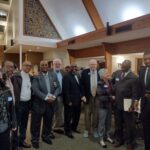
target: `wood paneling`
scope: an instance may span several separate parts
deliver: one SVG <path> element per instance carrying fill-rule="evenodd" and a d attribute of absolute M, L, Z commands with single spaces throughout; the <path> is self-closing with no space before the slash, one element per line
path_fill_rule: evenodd
<path fill-rule="evenodd" d="M 104 56 L 105 54 L 103 47 L 104 46 L 96 46 L 98 47 L 94 47 L 78 50 L 68 50 L 70 56 L 71 55 L 72 57 L 79 58 L 94 57 L 99 56 Z"/>
<path fill-rule="evenodd" d="M 4 50 L 4 45 L 0 45 L 0 65 L 1 67 L 4 60 L 4 52 L 3 54 Z"/>
<path fill-rule="evenodd" d="M 4 56 L 4 61 L 9 60 L 13 62 L 14 62 L 14 63 L 19 69 L 19 54 L 9 53 L 5 53 Z M 23 53 L 23 58 L 22 56 L 23 62 L 25 60 L 25 56 Z"/>
<path fill-rule="evenodd" d="M 104 28 L 104 26 L 101 18 L 100 17 L 100 16 L 93 2 L 93 0 L 82 0 L 85 7 L 94 25 L 96 29 L 96 30 Z"/>
<path fill-rule="evenodd" d="M 114 55 L 117 54 L 123 54 L 134 53 L 138 53 L 146 51 L 150 51 L 150 37 L 145 38 L 139 39 L 123 42 L 121 42 L 109 45 L 109 49 L 108 47 L 110 53 Z"/>
<path fill-rule="evenodd" d="M 103 43 L 103 47 L 105 52 L 105 65 L 109 72 L 110 74 L 112 71 L 112 55 L 109 50 L 111 48 L 111 44 Z"/>
<path fill-rule="evenodd" d="M 34 65 L 39 65 L 41 60 L 43 60 L 43 53 L 33 52 L 28 52 L 26 53 L 27 55 L 27 60 L 32 61 L 30 62 Z"/>

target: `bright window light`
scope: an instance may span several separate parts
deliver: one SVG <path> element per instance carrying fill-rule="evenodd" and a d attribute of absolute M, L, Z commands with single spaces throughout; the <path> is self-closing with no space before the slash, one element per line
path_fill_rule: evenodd
<path fill-rule="evenodd" d="M 75 26 L 74 34 L 77 36 L 83 34 L 87 33 L 86 32 L 86 31 L 83 27 L 79 26 L 77 26 L 76 28 Z"/>
<path fill-rule="evenodd" d="M 122 20 L 123 18 L 123 21 L 129 20 L 140 16 L 144 15 L 142 10 L 139 8 L 135 6 L 131 6 L 133 7 L 129 7 L 126 9 L 125 10 L 123 13 Z"/>

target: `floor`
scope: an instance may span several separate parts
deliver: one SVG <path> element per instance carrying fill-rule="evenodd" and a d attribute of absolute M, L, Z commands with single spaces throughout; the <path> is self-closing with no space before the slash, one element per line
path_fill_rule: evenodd
<path fill-rule="evenodd" d="M 69 139 L 69 138 L 62 134 L 55 134 L 56 138 L 53 140 L 53 144 L 51 145 L 46 144 L 41 141 L 40 142 L 40 146 L 39 150 L 101 150 L 105 149 L 110 150 L 124 150 L 126 149 L 125 146 L 123 146 L 119 148 L 114 148 L 112 144 L 107 143 L 107 148 L 102 148 L 99 143 L 98 140 L 98 139 L 93 138 L 93 136 L 92 135 L 87 138 L 83 138 L 82 133 L 83 133 L 83 116 L 81 115 L 80 123 L 79 126 L 81 133 L 81 134 L 74 134 L 75 139 Z M 137 150 L 144 150 L 143 145 L 143 140 L 139 140 L 141 139 L 137 140 L 138 146 Z M 29 129 L 30 125 L 30 122 L 29 122 L 27 134 L 27 141 L 30 142 L 30 133 Z M 31 149 L 25 149 L 28 150 L 36 150 L 33 148 L 29 148 Z"/>

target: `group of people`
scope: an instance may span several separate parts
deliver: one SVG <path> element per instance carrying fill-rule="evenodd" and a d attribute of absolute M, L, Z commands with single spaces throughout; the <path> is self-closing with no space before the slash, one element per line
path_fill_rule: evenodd
<path fill-rule="evenodd" d="M 40 70 L 38 74 L 31 76 L 30 72 L 32 65 L 30 61 L 23 62 L 22 69 L 21 71 L 14 71 L 14 63 L 10 61 L 5 61 L 0 79 L 0 145 L 3 150 L 20 150 L 23 148 L 30 148 L 31 144 L 26 142 L 26 134 L 29 115 L 31 112 L 31 128 L 30 126 L 31 140 L 32 146 L 37 149 L 40 147 L 39 142 L 41 137 L 42 141 L 51 145 L 55 135 L 53 131 L 64 133 L 69 138 L 73 139 L 74 137 L 73 133 L 81 133 L 78 129 L 79 119 L 80 121 L 81 108 L 82 102 L 84 107 L 84 124 L 85 128 L 83 134 L 83 138 L 88 138 L 91 133 L 95 138 L 99 138 L 100 145 L 105 149 L 107 146 L 105 141 L 112 143 L 114 147 L 118 147 L 126 143 L 127 150 L 134 150 L 136 147 L 136 120 L 135 111 L 138 111 L 139 101 L 141 98 L 141 113 L 140 117 L 142 122 L 144 135 L 145 150 L 150 150 L 149 140 L 150 141 L 150 92 L 150 52 L 145 52 L 143 58 L 145 66 L 141 67 L 138 77 L 131 70 L 131 60 L 126 60 L 122 62 L 121 70 L 116 71 L 111 75 L 106 68 L 97 69 L 97 60 L 93 59 L 89 60 L 89 68 L 80 71 L 75 63 L 73 63 L 65 68 L 67 70 L 62 70 L 62 61 L 57 58 L 53 60 L 53 68 L 49 68 L 48 63 L 45 59 L 40 62 Z M 111 125 L 112 111 L 114 112 L 115 128 L 115 139 L 112 139 L 111 134 Z M 125 110 L 125 105 L 129 106 Z"/>

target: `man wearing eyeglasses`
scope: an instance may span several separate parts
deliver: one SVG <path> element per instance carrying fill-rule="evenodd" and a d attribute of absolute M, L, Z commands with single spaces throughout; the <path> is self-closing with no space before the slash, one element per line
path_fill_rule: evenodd
<path fill-rule="evenodd" d="M 31 69 L 32 65 L 30 61 L 27 61 L 23 62 L 23 63 L 21 72 L 18 72 L 12 76 L 12 82 L 14 89 L 15 104 L 17 119 L 19 134 L 19 140 L 18 138 L 19 145 L 20 147 L 29 148 L 31 147 L 31 144 L 29 144 L 25 141 L 26 137 L 26 133 L 28 121 L 29 111 L 30 111 L 31 95 L 31 75 L 30 77 L 29 73 Z"/>

